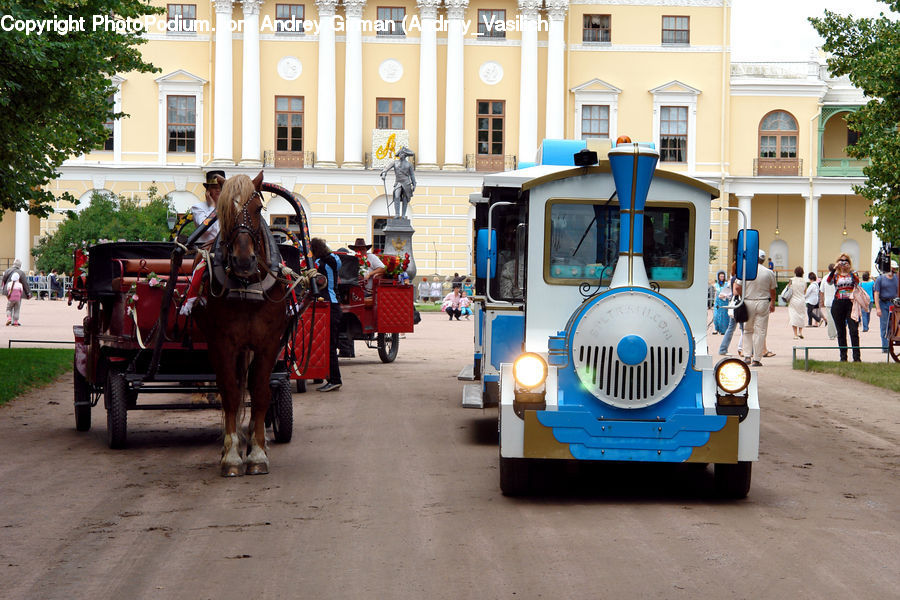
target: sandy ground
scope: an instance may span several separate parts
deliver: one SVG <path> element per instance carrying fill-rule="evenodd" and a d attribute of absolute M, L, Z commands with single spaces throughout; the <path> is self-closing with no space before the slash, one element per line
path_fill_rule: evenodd
<path fill-rule="evenodd" d="M 469 411 L 459 408 L 462 385 L 455 376 L 471 357 L 472 324 L 426 313 L 416 333 L 402 339 L 398 361 L 388 366 L 359 344 L 356 358 L 342 361 L 344 388 L 332 394 L 294 394 L 294 441 L 270 446 L 271 474 L 227 480 L 218 476 L 219 415 L 212 411 L 130 411 L 128 450 L 107 449 L 104 410 L 95 408 L 91 432 L 75 432 L 70 376 L 0 407 L 0 436 L 5 458 L 0 467 L 0 598 L 663 598 L 895 598 L 900 580 L 900 395 L 834 377 L 790 370 L 791 333 L 783 307 L 774 316 L 768 347 L 777 353 L 760 369 L 762 417 L 761 454 L 747 500 L 721 502 L 712 494 L 712 472 L 685 465 L 583 465 L 548 472 L 533 498 L 507 499 L 498 488 L 496 411 Z M 61 302 L 30 302 L 23 307 L 22 328 L 0 328 L 0 346 L 10 339 L 68 340 L 81 314 Z M 806 343 L 831 346 L 823 329 L 806 330 Z M 862 343 L 878 344 L 874 326 Z M 863 360 L 880 360 L 874 351 Z"/>

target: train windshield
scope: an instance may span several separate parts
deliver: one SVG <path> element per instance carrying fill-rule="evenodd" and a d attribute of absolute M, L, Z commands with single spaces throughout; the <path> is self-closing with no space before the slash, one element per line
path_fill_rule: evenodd
<path fill-rule="evenodd" d="M 545 280 L 549 283 L 575 285 L 587 279 L 609 281 L 618 256 L 619 233 L 619 206 L 616 202 L 571 200 L 555 200 L 547 204 L 547 234 L 545 240 Z M 691 205 L 658 204 L 648 203 L 645 209 L 644 230 L 644 260 L 649 279 L 663 286 L 672 285 L 678 286 L 689 285 L 693 235 L 693 209 Z"/>

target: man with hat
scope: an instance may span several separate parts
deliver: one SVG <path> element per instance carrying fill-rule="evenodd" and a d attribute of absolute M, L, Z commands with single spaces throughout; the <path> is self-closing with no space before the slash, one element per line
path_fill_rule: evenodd
<path fill-rule="evenodd" d="M 887 353 L 889 346 L 889 338 L 891 334 L 888 330 L 889 326 L 889 321 L 890 307 L 893 300 L 898 297 L 898 262 L 893 259 L 890 262 L 890 268 L 886 269 L 876 280 L 874 286 L 874 301 L 877 315 L 880 319 L 880 328 L 882 352 Z"/>
<path fill-rule="evenodd" d="M 407 208 L 416 187 L 416 182 L 413 165 L 405 159 L 416 155 L 405 146 L 400 148 L 396 155 L 397 160 L 393 161 L 382 170 L 381 177 L 384 180 L 388 171 L 393 169 L 395 173 L 395 182 L 393 192 L 393 201 L 396 218 L 402 217 L 406 217 Z"/>
<path fill-rule="evenodd" d="M 766 343 L 767 329 L 770 313 L 774 312 L 776 304 L 776 280 L 774 272 L 765 266 L 766 252 L 760 249 L 758 261 L 757 277 L 753 280 L 746 282 L 746 290 L 742 290 L 740 279 L 735 282 L 735 293 L 742 295 L 748 311 L 748 319 L 744 327 L 744 334 L 748 340 L 744 344 L 744 361 L 752 366 L 763 366 L 760 360 L 766 353 Z"/>
<path fill-rule="evenodd" d="M 385 265 L 376 254 L 369 251 L 373 245 L 366 244 L 364 238 L 356 238 L 355 243 L 348 246 L 358 255 L 364 258 L 364 268 L 361 270 L 365 273 L 361 275 L 361 284 L 366 288 L 366 295 L 370 295 L 373 288 L 373 280 L 375 276 L 382 276 L 385 272 Z"/>
<path fill-rule="evenodd" d="M 192 206 L 191 210 L 196 227 L 200 227 L 202 223 L 209 215 L 215 211 L 217 201 L 222 188 L 217 177 L 225 178 L 225 172 L 221 170 L 211 170 L 206 173 L 204 187 L 206 188 L 205 201 Z M 199 245 L 204 246 L 209 245 L 215 239 L 219 232 L 219 224 L 217 220 L 198 240 Z"/>

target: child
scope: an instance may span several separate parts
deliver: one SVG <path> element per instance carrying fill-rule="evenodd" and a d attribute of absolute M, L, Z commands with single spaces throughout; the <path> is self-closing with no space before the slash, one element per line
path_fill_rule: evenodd
<path fill-rule="evenodd" d="M 5 325 L 20 326 L 19 320 L 22 296 L 24 295 L 24 287 L 19 281 L 20 277 L 18 272 L 14 272 L 11 276 L 6 288 L 6 293 L 8 300 L 6 311 L 7 315 L 7 321 Z"/>
<path fill-rule="evenodd" d="M 468 321 L 470 315 L 474 314 L 471 308 L 471 301 L 466 292 L 464 286 L 461 292 L 460 305 L 460 314 L 465 316 Z"/>

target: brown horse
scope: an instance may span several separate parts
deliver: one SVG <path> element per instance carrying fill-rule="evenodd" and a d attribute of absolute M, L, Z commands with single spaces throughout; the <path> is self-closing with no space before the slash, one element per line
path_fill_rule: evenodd
<path fill-rule="evenodd" d="M 198 311 L 197 318 L 207 340 L 209 355 L 215 371 L 224 414 L 224 443 L 221 470 L 223 476 L 267 474 L 269 464 L 265 434 L 265 417 L 270 404 L 270 375 L 281 351 L 281 341 L 289 322 L 286 309 L 287 287 L 279 277 L 268 289 L 261 285 L 271 274 L 265 229 L 261 222 L 262 199 L 260 192 L 263 175 L 261 171 L 254 180 L 242 174 L 220 182 L 222 189 L 216 208 L 220 226 L 217 256 L 210 271 L 210 289 L 205 308 Z M 251 414 L 248 430 L 249 446 L 244 460 L 238 431 L 243 413 L 243 391 L 246 385 L 251 397 Z"/>

